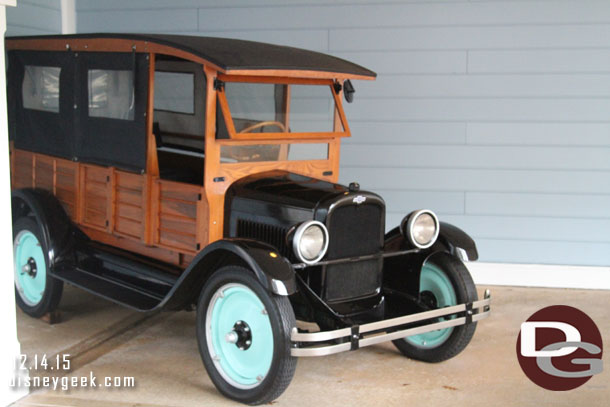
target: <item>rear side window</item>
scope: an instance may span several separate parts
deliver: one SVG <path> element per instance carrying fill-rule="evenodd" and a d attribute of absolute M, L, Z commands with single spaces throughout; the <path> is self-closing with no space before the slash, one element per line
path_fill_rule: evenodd
<path fill-rule="evenodd" d="M 25 65 L 25 73 L 22 86 L 22 93 L 23 107 L 29 109 L 59 113 L 59 108 L 60 78 L 61 68 L 57 67 L 41 66 Z"/>
<path fill-rule="evenodd" d="M 191 114 L 195 113 L 194 103 L 195 85 L 195 75 L 191 73 L 174 72 L 156 71 L 154 82 L 155 86 L 154 99 L 155 110 L 159 110 L 177 113 Z"/>
<path fill-rule="evenodd" d="M 112 70 L 92 69 L 88 71 L 88 111 L 90 117 L 98 117 L 125 120 L 133 120 L 135 107 L 134 100 L 134 93 L 133 72 L 129 70 Z"/>

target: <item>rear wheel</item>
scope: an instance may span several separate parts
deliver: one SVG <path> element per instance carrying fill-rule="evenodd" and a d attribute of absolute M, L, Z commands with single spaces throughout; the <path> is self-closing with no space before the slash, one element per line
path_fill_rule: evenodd
<path fill-rule="evenodd" d="M 199 299 L 197 310 L 197 334 L 200 353 L 205 367 L 211 379 L 220 392 L 231 399 L 248 404 L 260 404 L 269 402 L 279 397 L 291 382 L 296 366 L 296 359 L 290 355 L 291 342 L 290 337 L 291 329 L 296 326 L 293 310 L 287 298 L 269 293 L 247 269 L 235 266 L 228 266 L 220 269 L 208 280 Z"/>
<path fill-rule="evenodd" d="M 15 295 L 17 304 L 24 312 L 33 317 L 40 317 L 47 313 L 55 310 L 60 300 L 63 289 L 63 282 L 49 275 L 49 264 L 46 243 L 42 237 L 41 231 L 37 223 L 29 217 L 21 217 L 13 224 L 14 248 L 14 269 Z"/>
<path fill-rule="evenodd" d="M 442 253 L 427 261 L 422 268 L 420 280 L 420 299 L 431 309 L 448 307 L 462 303 L 473 302 L 477 300 L 476 288 L 468 271 L 461 261 L 447 254 Z M 472 323 L 455 327 L 447 328 L 416 335 L 393 341 L 396 347 L 407 357 L 428 362 L 440 362 L 453 357 L 462 351 L 471 340 L 476 328 L 476 323 Z"/>

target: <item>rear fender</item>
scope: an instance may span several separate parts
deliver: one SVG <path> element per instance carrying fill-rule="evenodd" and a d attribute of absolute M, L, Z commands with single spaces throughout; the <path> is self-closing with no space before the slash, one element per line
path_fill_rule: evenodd
<path fill-rule="evenodd" d="M 47 191 L 38 189 L 20 189 L 12 191 L 12 215 L 13 221 L 24 216 L 31 216 L 35 219 L 40 228 L 48 250 L 49 267 L 53 268 L 56 264 L 60 262 L 73 260 L 73 250 L 75 242 L 74 234 L 76 230 L 73 226 L 72 222 L 55 196 L 51 193 Z"/>

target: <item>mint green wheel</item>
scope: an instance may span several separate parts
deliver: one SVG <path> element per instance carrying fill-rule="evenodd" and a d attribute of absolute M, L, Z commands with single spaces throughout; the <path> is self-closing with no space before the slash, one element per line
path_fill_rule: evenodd
<path fill-rule="evenodd" d="M 420 302 L 428 309 L 436 309 L 476 301 L 478 297 L 474 283 L 467 269 L 461 261 L 447 253 L 436 253 L 422 267 L 420 277 Z M 459 353 L 468 345 L 476 329 L 476 322 L 464 325 L 447 328 L 410 336 L 393 341 L 396 347 L 406 356 L 413 359 L 431 362 L 440 362 L 453 357 Z M 437 322 L 455 318 L 455 316 L 444 318 L 438 318 Z"/>
<path fill-rule="evenodd" d="M 63 283 L 48 274 L 49 266 L 46 243 L 43 238 L 38 224 L 32 219 L 28 217 L 23 217 L 16 220 L 13 226 L 13 243 L 15 296 L 18 306 L 26 313 L 34 317 L 39 317 L 54 310 L 57 306 L 61 297 L 63 287 Z"/>
<path fill-rule="evenodd" d="M 249 270 L 238 266 L 226 266 L 215 272 L 206 283 L 199 300 L 197 311 L 197 333 L 200 353 L 205 367 L 212 381 L 221 393 L 230 398 L 247 404 L 261 404 L 274 400 L 283 392 L 292 379 L 296 365 L 296 359 L 290 355 L 290 332 L 296 325 L 293 311 L 287 297 L 274 295 L 264 288 Z"/>
<path fill-rule="evenodd" d="M 420 296 L 423 302 L 431 308 L 442 308 L 457 305 L 457 297 L 452 283 L 444 272 L 435 265 L 431 263 L 427 263 L 422 268 L 420 278 Z M 448 328 L 411 336 L 404 339 L 416 347 L 429 348 L 433 348 L 439 346 L 447 340 L 453 331 L 453 328 Z"/>
<path fill-rule="evenodd" d="M 208 349 L 217 369 L 224 379 L 236 388 L 249 389 L 257 386 L 268 375 L 273 356 L 274 343 L 271 322 L 263 304 L 254 292 L 244 284 L 230 283 L 219 288 L 214 295 L 208 307 L 206 318 L 209 322 L 206 326 L 206 338 L 209 345 Z"/>
<path fill-rule="evenodd" d="M 21 230 L 14 239 L 14 264 L 15 282 L 17 290 L 22 299 L 27 305 L 32 306 L 39 304 L 43 297 L 46 285 L 46 263 L 44 254 L 40 243 L 36 236 L 31 232 L 27 230 Z"/>

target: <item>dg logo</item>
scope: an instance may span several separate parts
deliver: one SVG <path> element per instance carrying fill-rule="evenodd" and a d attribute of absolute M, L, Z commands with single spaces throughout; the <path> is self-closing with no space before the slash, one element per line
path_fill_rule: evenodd
<path fill-rule="evenodd" d="M 603 346 L 601 335 L 596 325 L 590 317 L 583 312 L 575 308 L 562 305 L 556 305 L 542 309 L 530 316 L 526 322 L 522 323 L 516 346 L 518 360 L 523 371 L 532 382 L 546 389 L 556 391 L 565 391 L 574 389 L 584 384 L 594 375 L 602 372 L 603 368 L 602 356 Z"/>

